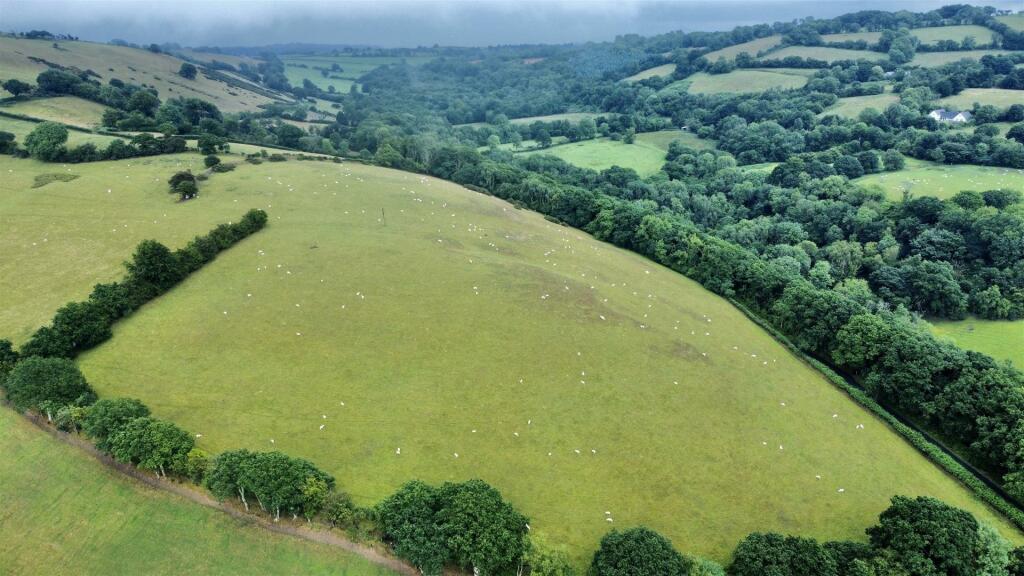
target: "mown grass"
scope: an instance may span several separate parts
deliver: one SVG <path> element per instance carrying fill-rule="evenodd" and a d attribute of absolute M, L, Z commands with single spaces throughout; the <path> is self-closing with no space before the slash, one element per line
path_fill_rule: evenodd
<path fill-rule="evenodd" d="M 882 94 L 850 97 L 838 99 L 836 103 L 822 112 L 819 116 L 836 115 L 851 118 L 857 118 L 861 112 L 869 108 L 873 108 L 880 112 L 884 111 L 887 107 L 900 101 L 899 95 L 891 93 L 884 93 Z"/>
<path fill-rule="evenodd" d="M 13 575 L 118 574 L 177 575 L 184 571 L 198 575 L 255 574 L 385 575 L 392 572 L 339 549 L 275 534 L 238 521 L 220 512 L 147 487 L 103 466 L 79 449 L 57 441 L 6 407 L 0 407 L 0 481 L 3 487 L 3 509 L 0 513 L 0 572 Z"/>
<path fill-rule="evenodd" d="M 997 321 L 972 318 L 958 321 L 931 321 L 931 330 L 937 335 L 950 339 L 960 347 L 985 353 L 999 360 L 1010 360 L 1017 368 L 1024 368 L 1024 320 L 1010 321 Z"/>
<path fill-rule="evenodd" d="M 765 56 L 765 59 L 776 59 L 781 60 L 789 56 L 796 56 L 804 58 L 811 58 L 828 62 L 843 60 L 857 60 L 862 59 L 876 61 L 885 59 L 886 55 L 882 53 L 864 50 L 854 50 L 817 46 L 789 46 L 773 52 Z"/>
<path fill-rule="evenodd" d="M 39 326 L 67 300 L 84 298 L 92 284 L 121 276 L 120 264 L 140 239 L 153 237 L 173 247 L 255 206 L 270 212 L 270 225 L 116 327 L 114 339 L 80 359 L 81 367 L 102 396 L 130 395 L 144 400 L 157 414 L 201 435 L 204 449 L 275 448 L 310 459 L 329 471 L 363 504 L 375 502 L 412 477 L 434 482 L 483 477 L 529 515 L 534 530 L 568 546 L 581 565 L 609 528 L 646 524 L 671 537 L 680 549 L 725 561 L 740 538 L 757 529 L 828 538 L 861 538 L 893 494 L 929 494 L 972 511 L 1018 542 L 1022 538 L 897 436 L 794 357 L 735 308 L 682 276 L 498 200 L 432 179 L 373 167 L 310 162 L 248 164 L 204 182 L 199 200 L 177 205 L 166 192 L 166 179 L 177 170 L 200 163 L 199 154 L 77 165 L 78 180 L 29 189 L 34 176 L 53 167 L 26 160 L 1 159 L 0 238 L 6 257 L 0 261 L 0 332 L 25 340 L 25 326 Z M 47 488 L 50 475 L 32 472 L 32 482 Z M 61 513 L 106 514 L 63 505 Z"/>
<path fill-rule="evenodd" d="M 910 64 L 925 67 L 935 67 L 944 65 L 949 63 L 958 62 L 963 59 L 975 60 L 979 60 L 986 55 L 1003 55 L 1012 54 L 1015 52 L 1004 50 L 973 50 L 969 51 L 933 52 L 917 52 Z"/>
<path fill-rule="evenodd" d="M 958 94 L 943 98 L 937 101 L 939 105 L 961 109 L 970 109 L 974 103 L 992 105 L 1002 108 L 1006 108 L 1013 104 L 1024 104 L 1024 91 L 994 88 L 966 88 Z"/>
<path fill-rule="evenodd" d="M 671 84 L 663 89 L 667 91 L 685 89 L 692 93 L 702 93 L 706 94 L 731 92 L 738 93 L 747 93 L 760 92 L 775 88 L 780 89 L 791 89 L 800 88 L 807 84 L 809 76 L 813 74 L 814 70 L 778 68 L 780 69 L 742 69 L 723 74 L 696 73 L 683 80 Z"/>
<path fill-rule="evenodd" d="M 713 63 L 720 58 L 731 60 L 741 53 L 746 51 L 751 57 L 756 57 L 759 51 L 767 50 L 779 45 L 782 41 L 781 35 L 773 35 L 720 49 L 706 54 L 705 57 L 708 61 Z"/>
<path fill-rule="evenodd" d="M 156 54 L 146 50 L 91 42 L 69 41 L 57 41 L 58 48 L 53 48 L 53 41 L 20 39 L 4 36 L 0 38 L 0 78 L 15 78 L 34 84 L 39 73 L 48 69 L 46 65 L 28 58 L 35 57 L 64 66 L 75 67 L 81 70 L 92 70 L 98 77 L 92 77 L 104 84 L 113 78 L 136 84 L 156 87 L 162 100 L 180 96 L 198 98 L 212 102 L 225 113 L 257 109 L 258 105 L 272 102 L 269 98 L 252 91 L 207 78 L 201 73 L 192 81 L 177 75 L 183 60 L 164 54 Z"/>
<path fill-rule="evenodd" d="M 1024 192 L 1024 170 L 1007 168 L 970 165 L 948 165 L 911 159 L 907 159 L 906 166 L 903 170 L 892 172 L 884 172 L 865 176 L 856 180 L 859 184 L 880 186 L 891 200 L 898 200 L 903 197 L 904 191 L 908 191 L 914 196 L 932 196 L 944 199 L 949 198 L 963 190 L 982 191 L 1001 188 L 1018 190 Z"/>
<path fill-rule="evenodd" d="M 662 77 L 669 76 L 674 73 L 677 67 L 676 63 L 670 63 L 647 69 L 625 78 L 624 81 L 630 82 L 634 82 L 647 79 L 654 77 Z"/>
<path fill-rule="evenodd" d="M 102 115 L 106 108 L 102 105 L 94 102 L 71 96 L 62 96 L 58 97 L 35 99 L 17 102 L 0 107 L 0 111 L 42 119 L 90 129 L 98 127 L 101 123 Z"/>

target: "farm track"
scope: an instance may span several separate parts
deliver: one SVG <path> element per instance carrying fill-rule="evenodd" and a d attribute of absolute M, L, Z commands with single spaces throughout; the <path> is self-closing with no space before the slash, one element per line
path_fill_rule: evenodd
<path fill-rule="evenodd" d="M 313 529 L 285 521 L 275 523 L 216 500 L 203 492 L 192 487 L 148 474 L 130 465 L 118 462 L 78 435 L 60 431 L 48 424 L 40 414 L 21 415 L 55 439 L 82 450 L 107 467 L 151 488 L 168 492 L 196 503 L 225 513 L 245 525 L 255 526 L 276 533 L 298 538 L 342 549 L 403 575 L 417 576 L 421 573 L 410 565 L 369 546 L 348 539 L 333 532 Z"/>

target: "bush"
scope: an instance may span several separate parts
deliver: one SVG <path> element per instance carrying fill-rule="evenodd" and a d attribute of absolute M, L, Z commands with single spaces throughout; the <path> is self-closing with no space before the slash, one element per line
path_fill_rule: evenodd
<path fill-rule="evenodd" d="M 670 541 L 658 533 L 643 527 L 638 527 L 621 532 L 613 530 L 602 538 L 601 544 L 592 561 L 589 576 L 687 576 L 689 572 L 689 561 L 674 549 Z"/>
<path fill-rule="evenodd" d="M 224 173 L 232 171 L 236 168 L 236 165 L 231 163 L 220 163 L 222 164 L 217 164 L 211 167 L 211 171 L 218 173 Z"/>
<path fill-rule="evenodd" d="M 194 180 L 192 181 L 182 181 L 175 186 L 173 191 L 179 195 L 181 201 L 183 201 L 195 198 L 198 194 L 198 188 Z"/>
<path fill-rule="evenodd" d="M 271 154 L 268 158 L 269 161 L 274 162 L 282 162 L 287 160 L 287 159 L 284 155 L 275 153 L 276 154 Z"/>
<path fill-rule="evenodd" d="M 101 399 L 87 409 L 81 421 L 81 427 L 84 433 L 93 440 L 97 448 L 105 452 L 110 452 L 109 438 L 122 427 L 132 420 L 151 415 L 148 407 L 139 400 L 127 398 L 116 398 L 114 399 Z"/>
<path fill-rule="evenodd" d="M 221 162 L 220 158 L 214 155 L 207 155 L 204 159 L 204 165 L 209 168 L 211 168 L 217 165 Z"/>

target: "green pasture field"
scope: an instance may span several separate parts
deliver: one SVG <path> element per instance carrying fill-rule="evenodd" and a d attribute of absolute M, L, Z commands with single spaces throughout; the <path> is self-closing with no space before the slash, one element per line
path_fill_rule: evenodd
<path fill-rule="evenodd" d="M 963 190 L 983 191 L 1002 188 L 1019 190 L 1024 193 L 1024 170 L 1008 168 L 970 165 L 949 165 L 923 161 L 907 158 L 905 169 L 894 172 L 885 172 L 864 176 L 854 181 L 864 185 L 878 185 L 892 201 L 902 199 L 904 191 L 908 191 L 914 196 L 932 196 L 943 199 L 949 198 Z"/>
<path fill-rule="evenodd" d="M 0 106 L 0 111 L 42 119 L 90 129 L 99 127 L 106 107 L 94 102 L 71 96 L 61 96 L 57 97 L 33 99 Z"/>
<path fill-rule="evenodd" d="M 933 44 L 943 40 L 951 40 L 961 42 L 965 37 L 972 36 L 980 46 L 989 44 L 993 41 L 995 33 L 991 30 L 982 26 L 974 25 L 960 25 L 956 26 L 948 26 L 919 28 L 911 30 L 912 35 L 919 39 L 922 44 Z"/>
<path fill-rule="evenodd" d="M 1024 31 L 1024 13 L 1020 13 L 1016 14 L 1000 16 L 997 16 L 996 19 L 1017 30 Z"/>
<path fill-rule="evenodd" d="M 577 142 L 572 142 L 539 150 L 523 152 L 526 154 L 542 154 L 553 155 L 579 167 L 601 170 L 617 165 L 626 168 L 631 168 L 644 177 L 658 172 L 665 162 L 665 155 L 670 141 L 678 139 L 695 148 L 714 148 L 714 142 L 699 139 L 694 134 L 675 130 L 637 134 L 635 142 L 630 144 L 603 138 Z"/>
<path fill-rule="evenodd" d="M 925 67 L 935 67 L 959 61 L 963 59 L 977 60 L 986 55 L 1005 55 L 1014 53 L 1015 52 L 1004 50 L 973 50 L 969 51 L 935 52 L 917 52 L 910 64 Z"/>
<path fill-rule="evenodd" d="M 162 100 L 179 96 L 200 98 L 214 103 L 222 112 L 236 112 L 246 110 L 256 110 L 258 105 L 273 101 L 258 93 L 207 78 L 201 73 L 192 81 L 177 75 L 183 60 L 164 54 L 157 54 L 141 49 L 89 42 L 73 41 L 58 41 L 55 49 L 52 41 L 20 39 L 2 36 L 0 40 L 0 78 L 15 78 L 34 84 L 39 73 L 48 69 L 47 65 L 28 59 L 34 57 L 64 66 L 75 67 L 81 70 L 91 70 L 99 76 L 97 80 L 105 84 L 113 78 L 136 84 L 156 87 Z M 239 79 L 244 84 L 249 82 Z"/>
<path fill-rule="evenodd" d="M 39 123 L 26 120 L 0 116 L 0 131 L 6 131 L 14 134 L 17 142 L 22 145 L 26 136 L 32 132 Z M 112 139 L 119 139 L 114 136 L 82 132 L 75 130 L 68 130 L 68 145 L 73 147 L 79 145 L 90 142 L 100 147 L 105 147 Z"/>
<path fill-rule="evenodd" d="M 683 80 L 677 81 L 663 89 L 667 91 L 685 89 L 692 93 L 741 93 L 760 92 L 775 88 L 782 89 L 791 89 L 800 88 L 807 84 L 809 78 L 815 71 L 811 70 L 780 68 L 778 69 L 747 69 L 737 70 L 723 74 L 712 75 L 703 72 L 694 74 Z"/>
<path fill-rule="evenodd" d="M 741 53 L 746 51 L 751 57 L 756 57 L 759 51 L 767 50 L 779 45 L 782 41 L 782 35 L 774 35 L 723 48 L 706 54 L 705 57 L 709 62 L 713 63 L 720 58 L 731 60 Z"/>
<path fill-rule="evenodd" d="M 607 117 L 613 115 L 606 113 L 582 112 L 569 112 L 556 114 L 509 119 L 509 122 L 514 125 L 527 125 L 538 121 L 547 123 L 559 121 L 568 121 L 571 123 L 577 123 L 584 119 L 592 119 L 596 121 L 597 118 L 603 116 Z M 485 122 L 470 123 L 455 125 L 455 127 L 473 127 L 477 128 L 489 125 Z"/>
<path fill-rule="evenodd" d="M 969 318 L 961 321 L 931 321 L 931 329 L 936 335 L 948 338 L 960 347 L 988 354 L 998 360 L 1010 360 L 1017 368 L 1024 368 L 1024 320 L 1006 321 Z"/>
<path fill-rule="evenodd" d="M 292 86 L 302 86 L 303 80 L 308 79 L 323 90 L 327 90 L 330 86 L 334 87 L 336 92 L 347 92 L 359 77 L 376 68 L 405 61 L 412 65 L 424 63 L 433 58 L 429 56 L 397 57 L 378 57 L 341 55 L 337 56 L 288 54 L 281 57 L 285 65 L 285 74 Z M 326 78 L 314 66 L 330 68 L 335 62 L 342 68 L 342 72 L 328 72 L 332 76 L 337 76 L 342 79 Z M 307 65 L 307 68 L 296 67 L 295 64 Z"/>
<path fill-rule="evenodd" d="M 833 105 L 822 112 L 819 116 L 834 115 L 850 118 L 857 118 L 861 112 L 869 108 L 873 108 L 881 112 L 891 105 L 900 102 L 899 94 L 887 93 L 881 94 L 841 98 Z"/>
<path fill-rule="evenodd" d="M 670 63 L 647 69 L 625 78 L 624 80 L 628 82 L 634 82 L 654 77 L 662 77 L 669 76 L 674 73 L 677 67 L 676 63 Z"/>
<path fill-rule="evenodd" d="M 854 50 L 815 46 L 789 46 L 768 54 L 764 59 L 781 60 L 789 56 L 796 56 L 804 58 L 811 58 L 831 62 L 841 60 L 865 60 L 876 61 L 885 59 L 887 56 L 883 53 L 864 50 Z"/>
<path fill-rule="evenodd" d="M 958 109 L 970 109 L 974 103 L 993 105 L 1002 108 L 1006 108 L 1013 104 L 1024 104 L 1024 91 L 994 88 L 966 88 L 960 93 L 937 100 L 937 104 Z"/>
<path fill-rule="evenodd" d="M 211 52 L 202 52 L 190 49 L 183 49 L 180 53 L 190 58 L 205 63 L 216 61 L 222 62 L 237 67 L 244 63 L 254 66 L 258 65 L 259 61 L 249 57 Z"/>
<path fill-rule="evenodd" d="M 876 44 L 881 37 L 881 32 L 855 32 L 853 33 L 844 33 L 828 34 L 822 35 L 823 41 L 828 42 L 865 41 L 869 44 Z"/>
<path fill-rule="evenodd" d="M 146 486 L 102 465 L 78 448 L 57 441 L 8 408 L 0 406 L 0 480 L 3 486 L 3 512 L 0 516 L 0 573 L 27 575 L 82 574 L 212 575 L 235 574 L 383 575 L 394 573 L 339 549 L 273 533 L 233 519 L 223 513 Z"/>
<path fill-rule="evenodd" d="M 755 530 L 860 540 L 893 494 L 928 494 L 972 511 L 1018 543 L 1023 538 L 912 447 L 780 346 L 726 301 L 665 268 L 500 201 L 432 178 L 357 164 L 302 162 L 246 164 L 202 183 L 199 200 L 178 205 L 166 191 L 166 179 L 177 169 L 200 166 L 198 153 L 73 166 L 78 179 L 31 189 L 34 178 L 56 166 L 0 157 L 0 242 L 6 249 L 0 264 L 0 333 L 24 343 L 29 329 L 43 324 L 64 301 L 85 298 L 93 284 L 121 277 L 120 265 L 140 239 L 155 238 L 174 248 L 255 206 L 269 211 L 270 226 L 226 252 L 185 282 L 116 326 L 112 340 L 80 358 L 80 365 L 101 396 L 138 396 L 162 416 L 200 435 L 205 450 L 276 448 L 309 459 L 330 472 L 362 504 L 373 504 L 412 477 L 434 482 L 482 477 L 530 516 L 533 530 L 568 546 L 581 566 L 609 528 L 644 524 L 668 535 L 680 549 L 724 561 L 742 537 Z M 30 473 L 35 485 L 47 474 Z"/>

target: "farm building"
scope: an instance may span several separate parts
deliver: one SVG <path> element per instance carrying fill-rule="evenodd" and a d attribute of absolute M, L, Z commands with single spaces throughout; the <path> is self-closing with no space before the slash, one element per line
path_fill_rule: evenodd
<path fill-rule="evenodd" d="M 929 117 L 941 122 L 954 123 L 964 123 L 969 121 L 973 118 L 971 112 L 967 111 L 958 112 L 948 111 L 945 109 L 937 109 L 929 112 Z"/>

